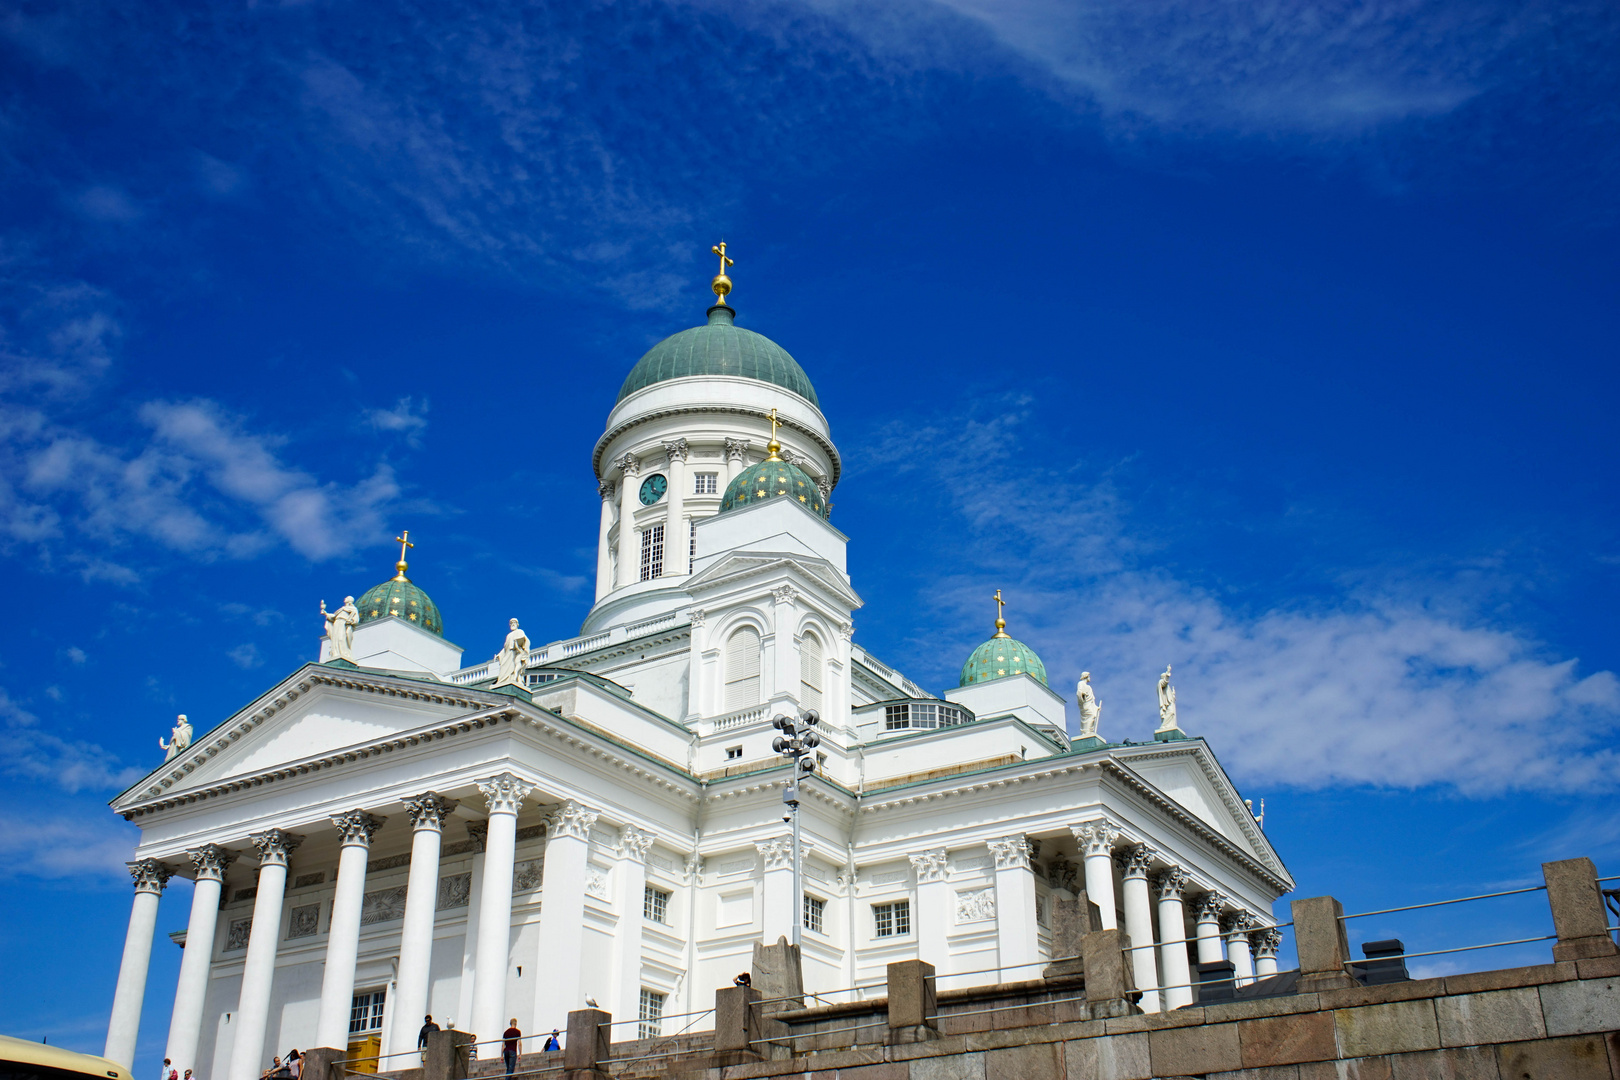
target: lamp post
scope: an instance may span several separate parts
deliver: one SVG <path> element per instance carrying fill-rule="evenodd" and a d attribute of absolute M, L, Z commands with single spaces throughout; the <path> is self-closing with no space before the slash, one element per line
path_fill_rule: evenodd
<path fill-rule="evenodd" d="M 773 750 L 794 762 L 792 774 L 782 797 L 789 810 L 783 819 L 791 822 L 792 836 L 793 902 L 795 906 L 792 923 L 792 944 L 797 948 L 801 942 L 801 933 L 804 917 L 803 910 L 802 861 L 799 786 L 801 777 L 813 772 L 817 767 L 813 751 L 821 743 L 815 728 L 819 723 L 819 714 L 814 710 L 800 710 L 797 719 L 780 713 L 773 718 L 773 727 L 783 732 L 773 740 Z"/>

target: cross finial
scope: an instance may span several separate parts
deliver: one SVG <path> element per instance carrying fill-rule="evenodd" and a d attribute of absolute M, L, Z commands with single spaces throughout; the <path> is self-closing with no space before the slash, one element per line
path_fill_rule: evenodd
<path fill-rule="evenodd" d="M 771 426 L 771 436 L 766 448 L 768 452 L 767 460 L 780 460 L 779 454 L 782 448 L 777 438 L 777 429 L 782 425 L 778 419 L 777 410 L 773 407 L 770 411 L 767 418 Z"/>
<path fill-rule="evenodd" d="M 727 243 L 723 240 L 718 245 L 711 246 L 711 250 L 719 259 L 719 270 L 711 285 L 712 291 L 717 295 L 717 304 L 726 305 L 726 299 L 732 288 L 732 282 L 726 273 L 727 267 L 734 265 L 734 260 L 726 254 Z"/>
<path fill-rule="evenodd" d="M 1004 610 L 1005 602 L 1002 597 L 1001 590 L 997 589 L 993 598 L 997 606 L 997 618 L 995 623 L 997 630 L 995 637 L 1006 637 L 1005 630 Z"/>
<path fill-rule="evenodd" d="M 403 535 L 395 538 L 395 541 L 402 544 L 400 558 L 396 565 L 397 574 L 395 580 L 406 580 L 405 573 L 407 568 L 406 555 L 406 550 L 416 546 L 408 540 L 409 530 L 404 530 Z"/>

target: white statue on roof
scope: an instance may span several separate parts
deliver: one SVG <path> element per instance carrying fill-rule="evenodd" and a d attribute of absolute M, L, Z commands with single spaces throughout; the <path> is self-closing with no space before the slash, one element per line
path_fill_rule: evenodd
<path fill-rule="evenodd" d="M 530 653 L 530 641 L 526 632 L 519 628 L 519 619 L 513 618 L 508 621 L 510 629 L 501 650 L 494 658 L 497 664 L 497 677 L 494 686 L 498 687 L 508 685 L 523 687 Z"/>
<path fill-rule="evenodd" d="M 341 659 L 355 664 L 353 649 L 354 632 L 360 617 L 352 596 L 346 596 L 343 606 L 335 612 L 328 612 L 323 599 L 319 605 L 326 629 L 326 636 L 331 648 L 331 659 Z"/>
<path fill-rule="evenodd" d="M 1093 738 L 1097 736 L 1101 712 L 1101 706 L 1090 683 L 1090 671 L 1082 673 L 1077 688 L 1077 696 L 1081 721 L 1079 739 Z"/>
<path fill-rule="evenodd" d="M 170 738 L 167 743 L 160 737 L 159 742 L 160 748 L 166 751 L 165 762 L 171 760 L 190 746 L 193 734 L 193 730 L 185 714 L 180 714 L 177 718 L 177 722 L 172 729 Z"/>
<path fill-rule="evenodd" d="M 1166 670 L 1160 676 L 1158 682 L 1159 707 L 1161 720 L 1155 734 L 1170 732 L 1179 730 L 1176 703 L 1176 690 L 1171 684 L 1171 665 L 1167 664 Z"/>

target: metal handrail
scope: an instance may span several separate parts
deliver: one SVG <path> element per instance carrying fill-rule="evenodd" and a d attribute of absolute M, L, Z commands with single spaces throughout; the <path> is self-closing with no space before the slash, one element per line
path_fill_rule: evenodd
<path fill-rule="evenodd" d="M 1383 961 L 1437 955 L 1495 947 L 1537 942 L 1557 939 L 1557 934 L 1537 937 L 1429 951 L 1395 954 L 1385 957 L 1365 957 L 1360 960 L 1345 961 L 1343 966 L 1352 967 L 1373 964 Z"/>
<path fill-rule="evenodd" d="M 930 1020 L 948 1019 L 955 1017 L 1007 1011 L 1014 1009 L 1030 1008 L 1086 1000 L 1085 995 L 1037 1001 L 980 1009 L 955 1011 L 948 1013 L 939 1013 L 924 1018 Z"/>
<path fill-rule="evenodd" d="M 888 1020 L 834 1028 L 822 1029 L 798 1033 L 787 1033 L 773 1037 L 754 1040 L 750 1040 L 748 1045 L 764 1044 L 781 1042 L 785 1040 L 806 1038 L 876 1027 L 888 1027 Z"/>
<path fill-rule="evenodd" d="M 1425 903 L 1338 916 L 1341 921 L 1360 917 L 1414 910 L 1482 899 L 1522 894 L 1544 890 L 1548 887 L 1545 884 L 1526 888 Z"/>
<path fill-rule="evenodd" d="M 674 1019 L 689 1016 L 700 1016 L 715 1012 L 713 1008 L 703 1010 L 696 1010 L 688 1012 L 672 1014 L 665 1013 L 656 1018 L 617 1020 L 598 1024 L 598 1028 L 618 1026 L 629 1024 L 650 1023 L 657 1020 Z"/>
<path fill-rule="evenodd" d="M 1025 967 L 1037 967 L 1059 962 L 1082 958 L 1078 956 L 1038 960 L 1021 964 L 1003 965 L 998 967 L 957 972 L 935 973 L 925 977 L 936 979 L 995 972 L 999 975 L 1003 971 L 1019 969 Z"/>

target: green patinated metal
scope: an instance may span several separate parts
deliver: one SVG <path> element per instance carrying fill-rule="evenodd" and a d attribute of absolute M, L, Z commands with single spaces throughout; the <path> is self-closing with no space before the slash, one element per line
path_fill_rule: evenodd
<path fill-rule="evenodd" d="M 1028 674 L 1045 685 L 1047 680 L 1044 664 L 1035 652 L 1022 642 L 1007 636 L 998 636 L 990 639 L 974 650 L 963 667 L 959 685 L 965 686 L 1020 674 Z"/>
<path fill-rule="evenodd" d="M 618 402 L 639 390 L 662 381 L 692 376 L 715 375 L 745 377 L 771 383 L 794 392 L 819 408 L 819 401 L 807 374 L 788 352 L 766 337 L 733 325 L 734 310 L 718 304 L 709 310 L 708 324 L 678 332 L 655 345 L 635 365 L 620 388 Z"/>
<path fill-rule="evenodd" d="M 390 616 L 397 616 L 442 637 L 443 625 L 439 610 L 427 594 L 407 579 L 395 578 L 369 589 L 356 603 L 360 613 L 360 624 Z"/>
<path fill-rule="evenodd" d="M 719 513 L 775 498 L 791 498 L 819 516 L 826 518 L 830 516 L 830 508 L 815 481 L 795 465 L 779 460 L 768 460 L 744 469 L 728 486 L 722 498 Z"/>

